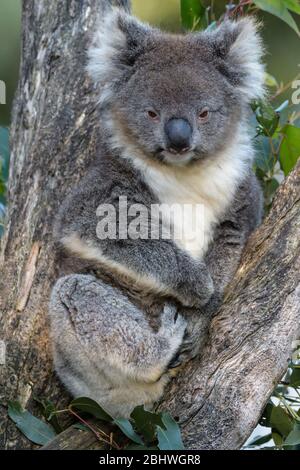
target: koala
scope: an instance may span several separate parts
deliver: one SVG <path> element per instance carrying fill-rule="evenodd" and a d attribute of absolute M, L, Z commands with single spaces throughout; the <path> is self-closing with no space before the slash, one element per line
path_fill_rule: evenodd
<path fill-rule="evenodd" d="M 64 260 L 72 260 L 76 266 L 58 280 L 53 289 L 49 307 L 56 372 L 73 395 L 92 397 L 114 416 L 128 417 L 135 406 L 143 404 L 150 409 L 160 398 L 167 383 L 177 367 L 200 354 L 207 337 L 208 326 L 222 301 L 225 289 L 236 271 L 243 248 L 250 234 L 259 225 L 262 215 L 262 199 L 261 190 L 252 170 L 254 151 L 248 124 L 251 101 L 264 95 L 264 68 L 262 62 L 263 49 L 256 21 L 250 18 L 224 22 L 214 30 L 180 35 L 167 34 L 146 24 L 118 9 L 112 9 L 101 22 L 88 53 L 88 71 L 99 93 L 98 107 L 105 134 L 104 143 L 87 174 L 62 203 L 54 228 L 54 237 Z M 126 228 L 139 225 L 140 236 L 125 236 L 121 223 L 125 216 L 119 202 L 124 198 L 129 208 Z M 179 211 L 168 217 L 168 207 L 201 207 L 201 218 L 193 210 L 181 217 Z M 99 215 L 105 213 L 105 224 L 115 228 L 108 236 L 99 236 Z M 154 207 L 160 209 L 152 221 L 137 219 L 138 209 L 149 211 Z M 164 236 L 167 221 L 180 233 L 180 237 Z"/>

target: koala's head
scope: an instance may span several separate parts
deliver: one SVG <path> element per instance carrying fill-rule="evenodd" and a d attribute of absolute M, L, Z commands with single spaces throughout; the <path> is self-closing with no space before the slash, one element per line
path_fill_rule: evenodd
<path fill-rule="evenodd" d="M 94 43 L 89 52 L 88 71 L 100 88 L 101 95 L 100 100 L 102 108 L 106 111 L 105 118 L 111 131 L 113 145 L 121 150 L 125 148 L 143 153 L 144 156 L 171 164 L 185 165 L 192 161 L 211 157 L 223 149 L 237 131 L 245 111 L 251 100 L 259 98 L 263 95 L 264 67 L 261 62 L 262 46 L 255 21 L 248 18 L 234 22 L 226 21 L 215 30 L 183 35 L 173 35 L 164 33 L 145 24 L 119 10 L 114 10 L 105 19 L 95 37 Z"/>

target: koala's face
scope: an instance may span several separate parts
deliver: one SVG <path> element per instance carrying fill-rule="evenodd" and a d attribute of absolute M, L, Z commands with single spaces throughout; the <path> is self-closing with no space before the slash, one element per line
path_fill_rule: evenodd
<path fill-rule="evenodd" d="M 160 45 L 155 49 L 138 60 L 135 67 L 136 71 L 122 87 L 117 91 L 112 110 L 113 116 L 139 148 L 150 157 L 174 164 L 184 164 L 192 160 L 207 158 L 217 153 L 227 142 L 236 128 L 241 109 L 238 98 L 224 78 L 210 65 L 190 57 L 184 43 L 177 47 L 176 54 L 168 49 L 168 44 Z M 167 58 L 171 53 L 171 60 Z"/>
<path fill-rule="evenodd" d="M 107 22 L 108 26 L 116 25 L 116 32 L 107 32 L 111 42 L 91 49 L 89 70 L 97 81 L 105 79 L 106 83 L 103 102 L 109 112 L 112 132 L 117 134 L 116 143 L 125 142 L 128 147 L 137 149 L 149 158 L 176 165 L 184 165 L 196 160 L 211 158 L 226 146 L 235 134 L 245 105 L 262 94 L 263 68 L 260 62 L 261 51 L 260 42 L 253 22 L 246 20 L 236 23 L 229 22 L 214 32 L 175 36 L 165 34 L 144 25 L 127 15 L 116 13 Z M 111 56 L 111 67 L 102 65 L 109 52 Z M 102 34 L 101 41 L 106 37 Z"/>

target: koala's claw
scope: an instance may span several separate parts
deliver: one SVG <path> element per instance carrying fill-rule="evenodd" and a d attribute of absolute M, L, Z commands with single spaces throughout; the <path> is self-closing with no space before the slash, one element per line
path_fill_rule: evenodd
<path fill-rule="evenodd" d="M 190 340 L 185 340 L 187 341 L 183 341 L 182 345 L 177 353 L 170 362 L 168 366 L 169 369 L 172 369 L 176 368 L 193 359 L 197 356 L 197 353 L 194 342 Z"/>
<path fill-rule="evenodd" d="M 172 359 L 168 366 L 168 369 L 174 369 L 186 363 L 195 358 L 197 354 L 194 351 L 194 350 L 185 349 L 184 351 L 180 350 L 176 356 Z"/>

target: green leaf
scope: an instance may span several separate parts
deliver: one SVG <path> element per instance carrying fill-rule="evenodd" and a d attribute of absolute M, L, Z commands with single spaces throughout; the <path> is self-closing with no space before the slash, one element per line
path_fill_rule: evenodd
<path fill-rule="evenodd" d="M 6 186 L 4 182 L 0 179 L 0 195 L 4 195 L 6 191 Z M 0 169 L 1 171 L 1 167 L 0 165 Z M 0 177 L 1 179 L 1 174 Z"/>
<path fill-rule="evenodd" d="M 158 447 L 154 446 L 150 446 L 150 447 L 142 445 L 138 445 L 132 444 L 125 447 L 125 450 L 158 450 Z"/>
<path fill-rule="evenodd" d="M 284 409 L 280 406 L 277 406 L 273 408 L 271 415 L 270 422 L 272 429 L 273 429 L 278 432 L 281 436 L 286 437 L 287 437 L 293 428 L 292 420 L 291 419 Z"/>
<path fill-rule="evenodd" d="M 275 77 L 268 73 L 265 73 L 265 81 L 264 79 L 265 85 L 267 85 L 269 87 L 278 87 L 278 83 Z"/>
<path fill-rule="evenodd" d="M 264 181 L 263 186 L 265 201 L 266 206 L 268 207 L 272 202 L 274 195 L 280 184 L 279 183 L 276 179 L 277 178 L 274 178 Z"/>
<path fill-rule="evenodd" d="M 129 439 L 137 444 L 141 445 L 145 445 L 144 444 L 142 440 L 137 434 L 134 430 L 132 425 L 128 419 L 122 418 L 117 418 L 119 419 L 114 419 L 114 422 Z"/>
<path fill-rule="evenodd" d="M 272 438 L 274 442 L 277 447 L 282 447 L 283 443 L 283 437 L 281 435 L 276 432 L 272 432 Z"/>
<path fill-rule="evenodd" d="M 298 14 L 300 14 L 300 5 L 299 0 L 284 0 L 285 6 L 290 10 Z"/>
<path fill-rule="evenodd" d="M 291 387 L 296 387 L 294 388 L 300 387 L 300 368 L 293 368 L 292 372 L 289 379 L 289 383 Z"/>
<path fill-rule="evenodd" d="M 299 423 L 295 423 L 293 430 L 290 432 L 284 442 L 284 445 L 292 446 L 300 444 L 300 425 Z"/>
<path fill-rule="evenodd" d="M 283 171 L 285 175 L 288 175 L 295 165 L 300 155 L 300 128 L 294 126 L 287 123 L 281 131 L 281 133 L 284 137 L 280 150 L 280 164 Z"/>
<path fill-rule="evenodd" d="M 250 445 L 248 446 L 258 446 L 268 442 L 272 439 L 272 435 L 271 433 L 264 436 L 260 436 L 256 438 L 248 444 Z"/>
<path fill-rule="evenodd" d="M 267 427 L 271 427 L 271 418 L 272 412 L 275 407 L 273 403 L 270 401 L 269 401 L 266 406 L 264 410 L 263 414 L 259 422 L 260 425 Z"/>
<path fill-rule="evenodd" d="M 9 154 L 9 131 L 8 129 L 4 127 L 0 127 L 0 154 L 5 160 L 8 158 Z"/>
<path fill-rule="evenodd" d="M 41 407 L 43 415 L 46 419 L 48 421 L 49 421 L 57 434 L 62 433 L 63 429 L 60 425 L 56 414 L 57 410 L 55 406 L 50 400 L 46 399 L 40 399 L 36 397 L 34 399 Z"/>
<path fill-rule="evenodd" d="M 54 438 L 56 434 L 52 428 L 47 424 L 34 416 L 26 410 L 23 410 L 20 404 L 16 401 L 10 401 L 8 404 L 8 415 L 16 425 L 21 432 L 31 441 L 36 444 L 40 445 L 44 445 Z"/>
<path fill-rule="evenodd" d="M 156 427 L 159 426 L 165 428 L 162 419 L 162 413 L 158 413 L 158 414 L 145 410 L 143 406 L 137 406 L 131 414 L 131 417 L 134 422 L 135 427 L 140 434 L 144 437 L 146 441 L 152 443 L 156 438 Z"/>
<path fill-rule="evenodd" d="M 292 29 L 296 31 L 298 35 L 300 34 L 299 30 L 295 21 L 292 16 L 288 10 L 289 9 L 299 14 L 298 7 L 295 1 L 290 0 L 254 0 L 255 5 L 262 10 L 272 14 L 278 17 L 289 25 Z"/>
<path fill-rule="evenodd" d="M 257 152 L 256 150 L 255 165 L 256 169 L 261 170 L 261 174 L 257 176 L 263 177 L 269 174 L 272 174 L 274 166 L 276 162 L 273 155 L 271 150 L 269 137 L 261 136 L 256 139 L 256 146 Z"/>
<path fill-rule="evenodd" d="M 282 111 L 288 107 L 289 103 L 289 102 L 290 101 L 286 100 L 277 108 L 276 108 L 275 112 L 277 113 L 281 113 Z"/>
<path fill-rule="evenodd" d="M 189 30 L 197 30 L 202 28 L 202 20 L 205 14 L 205 8 L 202 4 L 201 0 L 181 0 L 181 18 L 184 29 Z"/>
<path fill-rule="evenodd" d="M 278 126 L 280 116 L 279 113 L 274 110 L 271 105 L 266 102 L 259 101 L 261 102 L 256 102 L 253 106 L 256 114 L 256 118 L 259 124 L 258 131 L 259 133 L 269 137 L 273 136 Z"/>
<path fill-rule="evenodd" d="M 164 429 L 157 425 L 157 430 L 158 446 L 160 450 L 183 450 L 184 448 L 183 443 L 181 438 L 181 434 L 179 426 L 169 413 L 162 413 L 162 419 L 165 429 Z"/>
<path fill-rule="evenodd" d="M 86 397 L 80 397 L 75 399 L 70 403 L 69 408 L 73 408 L 90 414 L 98 419 L 105 421 L 111 422 L 114 420 L 113 419 L 98 403 L 91 399 Z"/>

